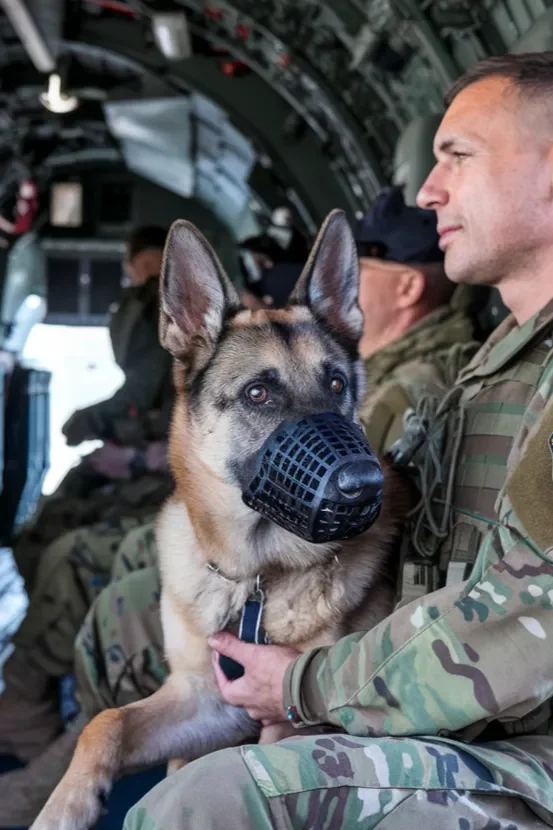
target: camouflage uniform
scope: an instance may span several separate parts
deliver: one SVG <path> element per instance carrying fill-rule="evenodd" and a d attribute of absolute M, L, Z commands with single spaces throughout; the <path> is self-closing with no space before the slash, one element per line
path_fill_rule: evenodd
<path fill-rule="evenodd" d="M 63 727 L 58 701 L 60 679 L 73 671 L 73 650 L 75 638 L 93 600 L 109 580 L 114 558 L 121 542 L 130 529 L 152 519 L 173 488 L 171 475 L 163 472 L 145 472 L 129 480 L 110 482 L 92 473 L 85 460 L 68 474 L 54 495 L 45 500 L 30 526 L 24 528 L 15 543 L 14 554 L 30 598 L 27 614 L 13 641 L 15 648 L 3 668 L 4 690 L 0 698 L 0 750 L 27 760 L 39 754 Z M 116 361 L 125 373 L 125 382 L 113 397 L 74 414 L 64 429 L 73 444 L 91 435 L 134 447 L 145 447 L 149 442 L 166 440 L 172 405 L 171 357 L 160 347 L 158 333 L 158 280 L 152 279 L 139 289 L 125 290 L 121 304 L 110 321 L 110 334 Z"/>
<path fill-rule="evenodd" d="M 431 552 L 439 590 L 405 605 L 369 632 L 350 635 L 332 647 L 316 649 L 298 658 L 287 672 L 284 704 L 296 706 L 303 725 L 328 723 L 343 734 L 293 738 L 279 744 L 227 750 L 190 765 L 157 787 L 127 815 L 125 830 L 167 830 L 174 827 L 316 827 L 337 828 L 345 826 L 411 828 L 536 828 L 553 825 L 553 527 L 551 508 L 553 501 L 553 302 L 520 328 L 509 317 L 460 375 L 454 393 L 450 393 L 445 444 L 455 474 L 451 494 L 446 484 L 438 495 L 448 519 L 444 545 L 429 547 L 431 521 L 426 534 L 415 528 L 418 553 Z M 473 566 L 469 580 L 458 582 L 458 569 Z M 431 424 L 428 440 L 437 438 Z M 424 457 L 431 455 L 427 442 Z"/>
<path fill-rule="evenodd" d="M 429 314 L 400 338 L 377 352 L 365 361 L 368 392 L 360 408 L 360 417 L 367 437 L 377 455 L 381 457 L 404 432 L 404 415 L 407 409 L 415 406 L 423 395 L 431 393 L 440 394 L 453 384 L 460 368 L 465 365 L 478 348 L 472 337 L 473 326 L 463 309 L 452 306 L 445 306 Z"/>
<path fill-rule="evenodd" d="M 32 613 L 28 613 L 13 639 L 15 647 L 24 651 L 27 663 L 41 669 L 51 677 L 60 677 L 72 671 L 74 655 L 74 642 L 89 609 L 100 592 L 113 579 L 145 567 L 151 563 L 150 549 L 153 543 L 153 531 L 147 534 L 135 519 L 123 518 L 117 523 L 104 523 L 70 532 L 52 544 L 45 552 L 38 569 L 35 590 L 30 599 Z"/>
<path fill-rule="evenodd" d="M 161 588 L 154 534 L 154 523 L 138 529 L 125 539 L 115 563 L 112 582 L 100 595 L 90 610 L 75 643 L 75 665 L 79 703 L 89 719 L 107 708 L 121 706 L 142 699 L 156 691 L 166 678 L 168 671 L 164 656 L 160 609 Z M 142 562 L 137 562 L 138 549 L 143 549 Z"/>
<path fill-rule="evenodd" d="M 155 568 L 109 586 L 101 595 L 88 615 L 76 647 L 76 654 L 81 704 L 90 717 L 105 708 L 122 705 L 140 699 L 160 686 L 166 676 L 167 668 L 162 658 L 162 636 L 159 615 L 159 575 Z M 430 314 L 403 336 L 367 360 L 366 364 L 368 393 L 360 409 L 361 420 L 376 453 L 381 455 L 401 433 L 404 413 L 407 407 L 414 405 L 424 392 L 442 390 L 452 383 L 460 363 L 465 364 L 478 348 L 472 340 L 472 324 L 463 311 L 453 307 L 444 307 Z"/>
<path fill-rule="evenodd" d="M 151 565 L 154 560 L 152 553 L 154 545 L 152 524 L 150 534 L 133 518 L 125 517 L 67 533 L 50 545 L 44 552 L 38 566 L 34 589 L 25 618 L 12 639 L 15 648 L 3 667 L 4 690 L 0 698 L 0 753 L 14 754 L 25 760 L 35 757 L 47 746 L 63 727 L 59 704 L 59 686 L 61 679 L 73 672 L 75 640 L 88 611 L 94 600 L 110 580 Z"/>
<path fill-rule="evenodd" d="M 159 304 L 158 297 L 159 283 L 157 279 L 151 279 L 139 288 L 125 289 L 120 304 L 110 319 L 110 336 L 115 359 L 125 375 L 125 381 L 112 397 L 74 413 L 64 428 L 69 442 L 75 445 L 88 438 L 110 440 L 120 445 L 140 447 L 151 441 L 163 440 L 167 436 L 172 398 L 171 358 L 159 343 L 158 326 Z M 13 551 L 18 568 L 25 581 L 29 593 L 33 587 L 37 565 L 46 547 L 65 532 L 102 521 L 115 522 L 125 516 L 142 518 L 145 505 L 154 509 L 162 503 L 171 491 L 168 475 L 145 473 L 133 481 L 108 481 L 91 470 L 85 457 L 78 466 L 71 469 L 54 494 L 44 499 L 39 509 L 28 526 L 24 527 L 14 542 Z"/>
<path fill-rule="evenodd" d="M 160 344 L 158 331 L 159 317 L 159 279 L 152 277 L 144 285 L 123 289 L 119 303 L 112 312 L 109 322 L 109 334 L 115 361 L 125 375 L 124 383 L 110 398 L 77 411 L 64 426 L 63 431 L 69 443 L 77 444 L 91 436 L 104 440 L 112 440 L 119 444 L 134 445 L 141 437 L 140 428 L 134 435 L 132 427 L 140 424 L 140 416 L 161 407 L 171 384 L 171 358 Z M 128 418 L 130 408 L 139 416 L 134 420 Z"/>
<path fill-rule="evenodd" d="M 44 500 L 40 510 L 15 541 L 14 554 L 30 598 L 26 617 L 13 639 L 15 649 L 3 668 L 5 689 L 0 699 L 0 752 L 11 752 L 25 759 L 33 757 L 56 735 L 62 724 L 58 704 L 59 679 L 73 670 L 73 650 L 75 638 L 93 600 L 109 580 L 114 558 L 126 533 L 137 525 L 151 520 L 173 489 L 172 477 L 166 472 L 144 472 L 129 480 L 109 481 L 92 473 L 85 460 L 70 471 L 52 496 Z M 119 444 L 145 448 L 149 442 L 167 440 L 173 400 L 170 357 L 158 343 L 159 281 L 151 278 L 143 287 L 123 290 L 122 301 L 110 319 L 110 335 L 115 359 L 125 374 L 125 383 L 111 398 L 74 414 L 64 428 L 70 441 L 76 443 L 90 435 L 115 441 Z M 33 683 L 26 682 L 30 670 L 33 674 Z"/>

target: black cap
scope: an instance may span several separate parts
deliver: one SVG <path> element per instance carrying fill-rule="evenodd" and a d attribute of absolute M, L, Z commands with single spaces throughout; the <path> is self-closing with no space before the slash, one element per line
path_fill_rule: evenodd
<path fill-rule="evenodd" d="M 371 209 L 358 224 L 355 234 L 355 239 L 359 256 L 372 257 L 402 263 L 422 263 L 443 261 L 444 255 L 438 246 L 437 219 L 434 211 L 406 205 L 401 187 L 387 187 L 379 193 Z"/>

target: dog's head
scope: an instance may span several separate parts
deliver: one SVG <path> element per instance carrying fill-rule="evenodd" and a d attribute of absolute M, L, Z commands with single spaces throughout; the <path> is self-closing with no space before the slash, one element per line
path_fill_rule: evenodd
<path fill-rule="evenodd" d="M 357 354 L 364 320 L 358 302 L 359 275 L 356 248 L 344 213 L 334 210 L 325 221 L 286 310 L 250 311 L 242 308 L 236 292 L 208 242 L 193 225 L 178 220 L 170 230 L 165 251 L 161 283 L 161 342 L 176 357 L 175 374 L 177 397 L 172 433 L 171 458 L 177 484 L 211 493 L 214 499 L 224 496 L 242 516 L 245 506 L 231 494 L 241 495 L 251 471 L 251 459 L 283 420 L 314 413 L 334 412 L 354 421 L 363 386 L 363 371 Z"/>

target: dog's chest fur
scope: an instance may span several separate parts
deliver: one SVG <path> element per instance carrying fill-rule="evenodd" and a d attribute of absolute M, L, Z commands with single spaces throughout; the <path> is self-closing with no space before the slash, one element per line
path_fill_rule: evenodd
<path fill-rule="evenodd" d="M 188 620 L 194 620 L 198 633 L 207 636 L 230 626 L 235 628 L 247 599 L 255 593 L 257 577 L 229 580 L 209 569 L 204 553 L 200 552 L 184 505 L 174 501 L 166 505 L 158 523 L 158 540 L 164 592 L 171 594 L 171 604 L 174 609 L 182 608 Z M 345 570 L 337 560 L 330 560 L 303 572 L 294 571 L 289 573 L 273 572 L 261 578 L 264 599 L 262 625 L 272 643 L 293 644 L 297 647 L 310 646 L 312 641 L 332 642 L 340 635 L 339 624 L 350 604 L 345 589 Z"/>

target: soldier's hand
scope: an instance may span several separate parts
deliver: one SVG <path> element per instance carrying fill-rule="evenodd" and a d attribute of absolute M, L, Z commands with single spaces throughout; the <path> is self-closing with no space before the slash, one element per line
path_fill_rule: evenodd
<path fill-rule="evenodd" d="M 126 480 L 131 478 L 131 463 L 135 450 L 131 447 L 120 447 L 107 441 L 103 446 L 99 448 L 89 455 L 87 459 L 89 465 L 95 472 L 102 475 L 111 480 Z"/>
<path fill-rule="evenodd" d="M 245 643 L 224 631 L 209 638 L 208 643 L 214 650 L 214 669 L 221 694 L 228 703 L 245 708 L 250 716 L 266 725 L 286 721 L 286 714 L 283 707 L 283 689 L 284 679 L 288 666 L 300 656 L 300 652 L 286 647 L 270 645 L 258 645 Z M 229 681 L 219 666 L 218 658 L 219 654 L 225 655 L 244 666 L 244 675 L 237 680 Z"/>
<path fill-rule="evenodd" d="M 98 436 L 93 431 L 83 410 L 77 410 L 71 415 L 62 428 L 62 434 L 65 436 L 67 445 L 72 447 L 80 445 L 83 441 L 96 439 Z"/>
<path fill-rule="evenodd" d="M 146 452 L 146 462 L 147 470 L 151 472 L 166 472 L 169 470 L 168 449 L 167 441 L 157 441 L 149 443 Z"/>

